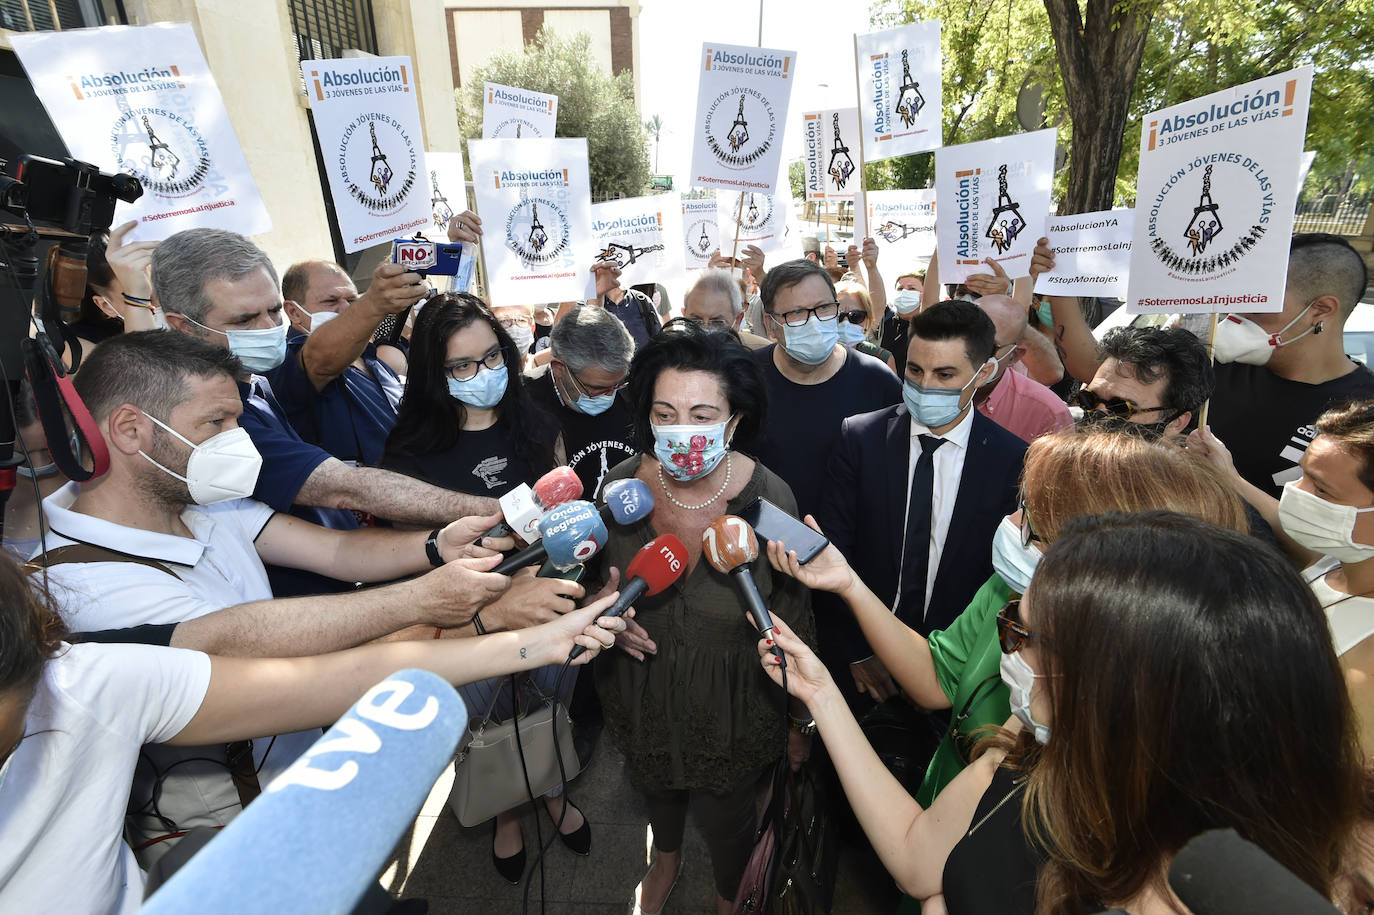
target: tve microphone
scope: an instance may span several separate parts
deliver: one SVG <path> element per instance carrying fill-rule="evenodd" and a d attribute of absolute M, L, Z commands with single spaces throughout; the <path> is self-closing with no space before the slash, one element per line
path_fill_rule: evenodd
<path fill-rule="evenodd" d="M 284 912 L 325 915 L 352 911 L 366 889 L 375 882 L 396 845 L 409 827 L 442 770 L 450 764 L 468 718 L 463 702 L 449 683 L 426 671 L 404 669 L 371 688 L 327 733 L 277 778 L 248 807 L 153 894 L 141 911 L 153 915 L 179 915 L 186 912 Z"/>
<path fill-rule="evenodd" d="M 521 484 L 499 498 L 506 526 L 527 543 L 532 544 L 540 538 L 538 524 L 545 513 L 558 505 L 580 498 L 583 488 L 581 481 L 574 471 L 565 466 L 557 467 L 545 474 L 531 487 Z"/>
<path fill-rule="evenodd" d="M 598 512 L 588 501 L 576 500 L 553 508 L 541 518 L 538 524 L 539 534 L 529 546 L 503 560 L 494 571 L 507 576 L 524 567 L 541 562 L 547 557 L 563 570 L 592 557 L 608 540 L 606 527 Z M 557 541 L 551 544 L 546 539 L 552 533 Z"/>
<path fill-rule="evenodd" d="M 1168 879 L 1171 888 L 1194 915 L 1337 915 L 1338 910 L 1317 892 L 1256 845 L 1240 837 L 1233 829 L 1208 831 L 1194 838 L 1179 852 L 1170 868 Z"/>
<path fill-rule="evenodd" d="M 601 511 L 603 521 L 615 523 L 622 526 L 628 526 L 646 517 L 653 512 L 655 502 L 652 492 L 647 484 L 640 480 L 631 478 L 612 481 L 603 488 L 602 493 L 604 504 Z"/>
<path fill-rule="evenodd" d="M 718 518 L 703 532 L 702 543 L 703 555 L 715 570 L 729 574 L 745 604 L 746 608 L 761 636 L 767 635 L 774 630 L 774 624 L 753 578 L 750 565 L 759 555 L 758 542 L 754 530 L 739 516 L 726 515 Z M 773 648 L 774 656 L 785 666 L 782 650 L 775 644 Z"/>
<path fill-rule="evenodd" d="M 656 595 L 676 581 L 685 572 L 687 557 L 686 550 L 680 539 L 671 534 L 663 534 L 646 543 L 632 558 L 625 571 L 626 581 L 617 600 L 606 610 L 601 613 L 600 617 L 613 617 L 622 615 L 639 597 Z M 587 650 L 582 645 L 576 645 L 570 654 L 569 660 L 575 659 Z"/>

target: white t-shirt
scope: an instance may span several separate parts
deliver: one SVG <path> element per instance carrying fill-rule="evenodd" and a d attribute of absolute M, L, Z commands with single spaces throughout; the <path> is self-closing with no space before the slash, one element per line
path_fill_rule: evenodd
<path fill-rule="evenodd" d="M 170 740 L 188 724 L 204 701 L 210 678 L 210 658 L 201 652 L 149 646 L 78 644 L 48 661 L 27 712 L 24 740 L 18 745 L 0 790 L 0 912 L 132 913 L 142 904 L 143 876 L 121 836 L 132 776 L 142 744 Z"/>
<path fill-rule="evenodd" d="M 1326 614 L 1337 656 L 1344 654 L 1374 634 L 1374 597 L 1348 595 L 1329 586 L 1325 580 L 1326 575 L 1339 564 L 1337 560 L 1327 557 L 1307 568 L 1303 573 L 1304 580 L 1308 582 Z"/>

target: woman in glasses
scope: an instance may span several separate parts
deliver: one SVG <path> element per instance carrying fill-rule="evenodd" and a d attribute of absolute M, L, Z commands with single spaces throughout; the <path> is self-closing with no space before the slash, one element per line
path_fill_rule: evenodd
<path fill-rule="evenodd" d="M 1036 438 L 1026 453 L 1022 482 L 1022 508 L 1002 521 L 992 543 L 994 573 L 952 625 L 925 638 L 905 625 L 864 584 L 833 545 L 803 567 L 772 545 L 769 560 L 812 589 L 831 591 L 845 600 L 875 651 L 896 682 L 921 708 L 953 710 L 951 726 L 937 749 L 916 797 L 925 806 L 969 763 L 969 749 L 979 728 L 1003 722 L 1010 713 L 1008 692 L 1000 677 L 996 614 L 1006 601 L 1025 592 L 1042 552 L 1058 539 L 1067 522 L 1080 515 L 1164 509 L 1190 515 L 1238 531 L 1248 530 L 1241 502 L 1218 471 L 1200 458 L 1171 443 L 1118 434 L 1065 432 Z"/>
<path fill-rule="evenodd" d="M 484 301 L 466 293 L 449 293 L 428 301 L 416 321 L 411 340 L 407 385 L 382 460 L 383 467 L 450 489 L 498 498 L 520 484 L 530 484 L 562 462 L 555 419 L 534 404 L 519 378 L 520 356 L 510 334 Z M 473 625 L 457 631 L 460 635 L 477 635 L 488 629 L 515 629 L 547 621 L 574 608 L 585 593 L 580 583 L 553 578 L 538 578 L 527 572 L 516 576 L 505 596 L 479 613 Z M 496 870 L 513 885 L 520 881 L 526 861 L 518 808 L 496 816 L 491 857 Z M 475 721 L 486 715 L 496 722 L 510 717 L 515 708 L 509 681 L 499 678 L 472 683 L 460 691 Z M 555 789 L 544 800 L 565 844 L 578 854 L 589 854 L 591 837 L 585 817 Z M 536 690 L 546 694 L 557 680 L 558 666 L 539 668 L 530 675 Z M 576 678 L 565 677 L 561 701 L 568 702 Z"/>
<path fill-rule="evenodd" d="M 881 311 L 875 312 L 873 301 L 867 288 L 849 274 L 836 285 L 836 297 L 839 303 L 839 323 L 840 342 L 860 352 L 878 359 L 887 365 L 896 373 L 897 369 L 893 356 L 875 342 L 882 317 Z"/>
<path fill-rule="evenodd" d="M 1166 882 L 1169 864 L 1187 842 L 1207 829 L 1234 828 L 1325 897 L 1335 893 L 1362 798 L 1361 763 L 1350 704 L 1320 609 L 1306 586 L 1278 552 L 1232 530 L 1169 512 L 1081 517 L 1068 524 L 1040 562 L 1028 592 L 999 611 L 1001 677 L 1010 689 L 1013 715 L 1005 729 L 977 746 L 975 761 L 928 808 L 909 797 L 872 752 L 823 664 L 781 623 L 774 640 L 788 654 L 787 687 L 813 713 L 854 811 L 886 866 L 906 892 L 924 900 L 923 913 L 1070 913 L 1117 907 L 1139 915 L 1184 911 Z M 780 682 L 770 642 L 759 642 L 761 664 Z"/>

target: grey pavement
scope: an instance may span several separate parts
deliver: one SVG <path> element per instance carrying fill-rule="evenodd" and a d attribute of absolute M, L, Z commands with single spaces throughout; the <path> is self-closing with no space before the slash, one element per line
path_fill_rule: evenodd
<path fill-rule="evenodd" d="M 624 915 L 647 866 L 648 823 L 642 801 L 630 785 L 622 757 L 608 740 L 601 740 L 587 769 L 570 784 L 570 797 L 592 824 L 592 851 L 588 858 L 579 857 L 555 840 L 545 859 L 547 915 Z M 411 831 L 400 843 L 383 881 L 395 897 L 427 899 L 431 915 L 521 914 L 524 887 L 511 887 L 497 874 L 490 861 L 491 825 L 468 829 L 461 826 L 446 803 L 453 776 L 451 769 L 437 783 Z M 895 912 L 898 896 L 890 879 L 865 843 L 842 843 L 833 912 L 842 915 Z M 683 873 L 663 912 L 667 915 L 714 915 L 714 894 L 706 848 L 690 819 L 685 840 Z M 522 825 L 530 866 L 535 860 L 535 817 L 527 806 Z M 537 870 L 530 891 L 529 913 L 541 911 Z M 540 805 L 540 825 L 546 843 L 552 835 L 552 822 Z"/>

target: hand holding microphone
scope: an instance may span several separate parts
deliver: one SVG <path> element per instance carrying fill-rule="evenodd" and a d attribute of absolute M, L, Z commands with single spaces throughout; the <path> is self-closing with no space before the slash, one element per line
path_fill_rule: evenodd
<path fill-rule="evenodd" d="M 686 550 L 680 539 L 671 534 L 663 534 L 644 545 L 631 560 L 626 569 L 627 580 L 618 598 L 607 610 L 600 614 L 601 618 L 622 616 L 639 598 L 658 594 L 676 581 L 685 572 L 687 557 Z M 570 653 L 569 660 L 575 659 L 586 650 L 579 645 Z"/>
<path fill-rule="evenodd" d="M 506 559 L 496 570 L 502 574 L 510 574 L 518 568 L 543 561 L 546 556 L 552 560 L 555 567 L 565 570 L 594 556 L 607 542 L 607 521 L 626 527 L 649 515 L 653 508 L 653 496 L 647 485 L 641 481 L 632 479 L 613 482 L 604 489 L 606 504 L 598 512 L 590 503 L 574 499 L 550 510 L 537 524 L 537 535 L 530 546 Z M 543 498 L 560 498 L 573 490 L 571 482 L 563 477 L 548 484 Z M 551 531 L 555 533 L 555 543 L 544 542 Z M 549 475 L 536 484 L 537 491 Z M 581 483 L 577 480 L 576 487 L 580 495 Z M 577 476 L 568 470 L 575 482 Z M 559 467 L 554 473 L 568 469 Z"/>
<path fill-rule="evenodd" d="M 745 604 L 746 609 L 761 637 L 770 637 L 776 627 L 753 578 L 750 565 L 759 555 L 758 541 L 754 531 L 743 519 L 732 515 L 725 515 L 713 521 L 703 534 L 702 543 L 703 556 L 715 570 L 729 575 Z M 786 666 L 781 647 L 774 644 L 773 651 L 780 667 Z"/>
<path fill-rule="evenodd" d="M 581 498 L 583 490 L 581 480 L 570 467 L 560 466 L 543 475 L 532 487 L 522 484 L 508 492 L 499 499 L 506 527 L 526 542 L 532 544 L 539 539 L 538 525 L 544 514 L 558 505 Z M 499 531 L 493 529 L 488 535 L 499 535 Z"/>

